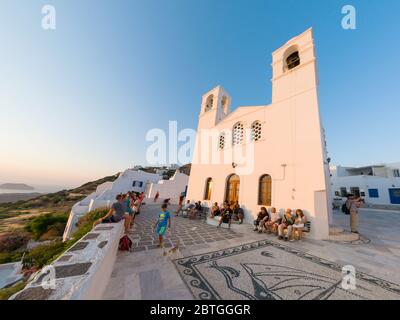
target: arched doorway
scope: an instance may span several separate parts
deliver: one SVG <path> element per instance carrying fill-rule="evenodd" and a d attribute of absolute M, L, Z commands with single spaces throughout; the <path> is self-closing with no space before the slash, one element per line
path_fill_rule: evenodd
<path fill-rule="evenodd" d="M 226 187 L 226 196 L 225 200 L 229 202 L 229 203 L 239 201 L 240 180 L 239 176 L 235 174 L 233 174 L 228 177 Z"/>
<path fill-rule="evenodd" d="M 204 197 L 202 198 L 205 200 L 211 200 L 211 196 L 212 188 L 213 183 L 212 178 L 208 178 L 206 181 Z"/>
<path fill-rule="evenodd" d="M 266 174 L 260 177 L 259 182 L 259 188 L 258 205 L 269 206 L 271 206 L 272 199 L 271 195 L 272 191 L 272 180 L 270 175 Z"/>

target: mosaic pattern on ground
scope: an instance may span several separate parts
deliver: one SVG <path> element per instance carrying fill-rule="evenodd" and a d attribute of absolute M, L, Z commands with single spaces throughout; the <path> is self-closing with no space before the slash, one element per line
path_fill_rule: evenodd
<path fill-rule="evenodd" d="M 174 261 L 175 265 L 183 280 L 196 299 L 205 300 L 247 299 L 252 300 L 275 300 L 290 299 L 294 300 L 361 299 L 400 299 L 400 286 L 364 273 L 356 272 L 356 290 L 343 290 L 342 285 L 342 266 L 287 246 L 267 240 L 263 240 L 235 247 L 198 255 L 181 258 Z"/>

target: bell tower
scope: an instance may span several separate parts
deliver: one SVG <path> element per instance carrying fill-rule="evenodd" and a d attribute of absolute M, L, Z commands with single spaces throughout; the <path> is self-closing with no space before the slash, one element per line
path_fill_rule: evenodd
<path fill-rule="evenodd" d="M 315 51 L 312 28 L 291 39 L 284 45 L 272 53 L 272 67 L 273 71 L 272 86 L 272 103 L 277 103 L 303 93 L 310 90 L 316 89 L 318 82 Z"/>
<path fill-rule="evenodd" d="M 199 128 L 212 128 L 223 119 L 230 113 L 231 98 L 227 92 L 219 85 L 202 96 L 202 100 L 200 113 L 199 118 Z"/>

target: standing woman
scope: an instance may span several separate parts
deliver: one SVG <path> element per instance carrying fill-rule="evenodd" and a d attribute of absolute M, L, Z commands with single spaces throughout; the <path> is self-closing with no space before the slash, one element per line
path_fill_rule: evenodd
<path fill-rule="evenodd" d="M 132 206 L 132 210 L 134 213 L 133 220 L 138 213 L 139 213 L 140 207 L 140 201 L 138 197 L 134 196 Z"/>
<path fill-rule="evenodd" d="M 358 229 L 358 215 L 359 209 L 362 205 L 363 202 L 361 198 L 359 197 L 353 199 L 350 204 L 350 222 L 351 232 L 354 233 L 359 234 Z"/>
<path fill-rule="evenodd" d="M 158 190 L 157 193 L 156 193 L 154 198 L 154 202 L 157 202 L 158 199 L 160 194 L 159 194 Z"/>

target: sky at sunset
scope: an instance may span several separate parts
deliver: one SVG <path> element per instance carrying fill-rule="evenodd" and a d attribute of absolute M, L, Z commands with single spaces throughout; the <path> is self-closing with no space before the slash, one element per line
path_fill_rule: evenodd
<path fill-rule="evenodd" d="M 145 140 L 147 132 L 154 128 L 167 129 L 169 120 L 177 120 L 179 130 L 186 128 L 196 129 L 202 94 L 220 83 L 231 95 L 233 108 L 243 105 L 266 105 L 271 103 L 271 53 L 291 38 L 313 26 L 318 62 L 320 107 L 328 145 L 328 151 L 333 163 L 347 165 L 364 165 L 400 161 L 399 122 L 400 116 L 399 61 L 400 1 L 351 1 L 357 12 L 357 30 L 344 30 L 341 25 L 343 1 L 306 0 L 302 1 L 187 0 L 95 1 L 41 1 L 3 0 L 0 4 L 0 38 L 2 42 L 0 58 L 0 182 L 21 182 L 31 184 L 52 184 L 71 187 L 118 172 L 136 164 L 146 165 L 145 152 L 150 143 Z M 41 10 L 44 4 L 52 4 L 56 9 L 56 30 L 46 31 L 41 26 Z"/>

